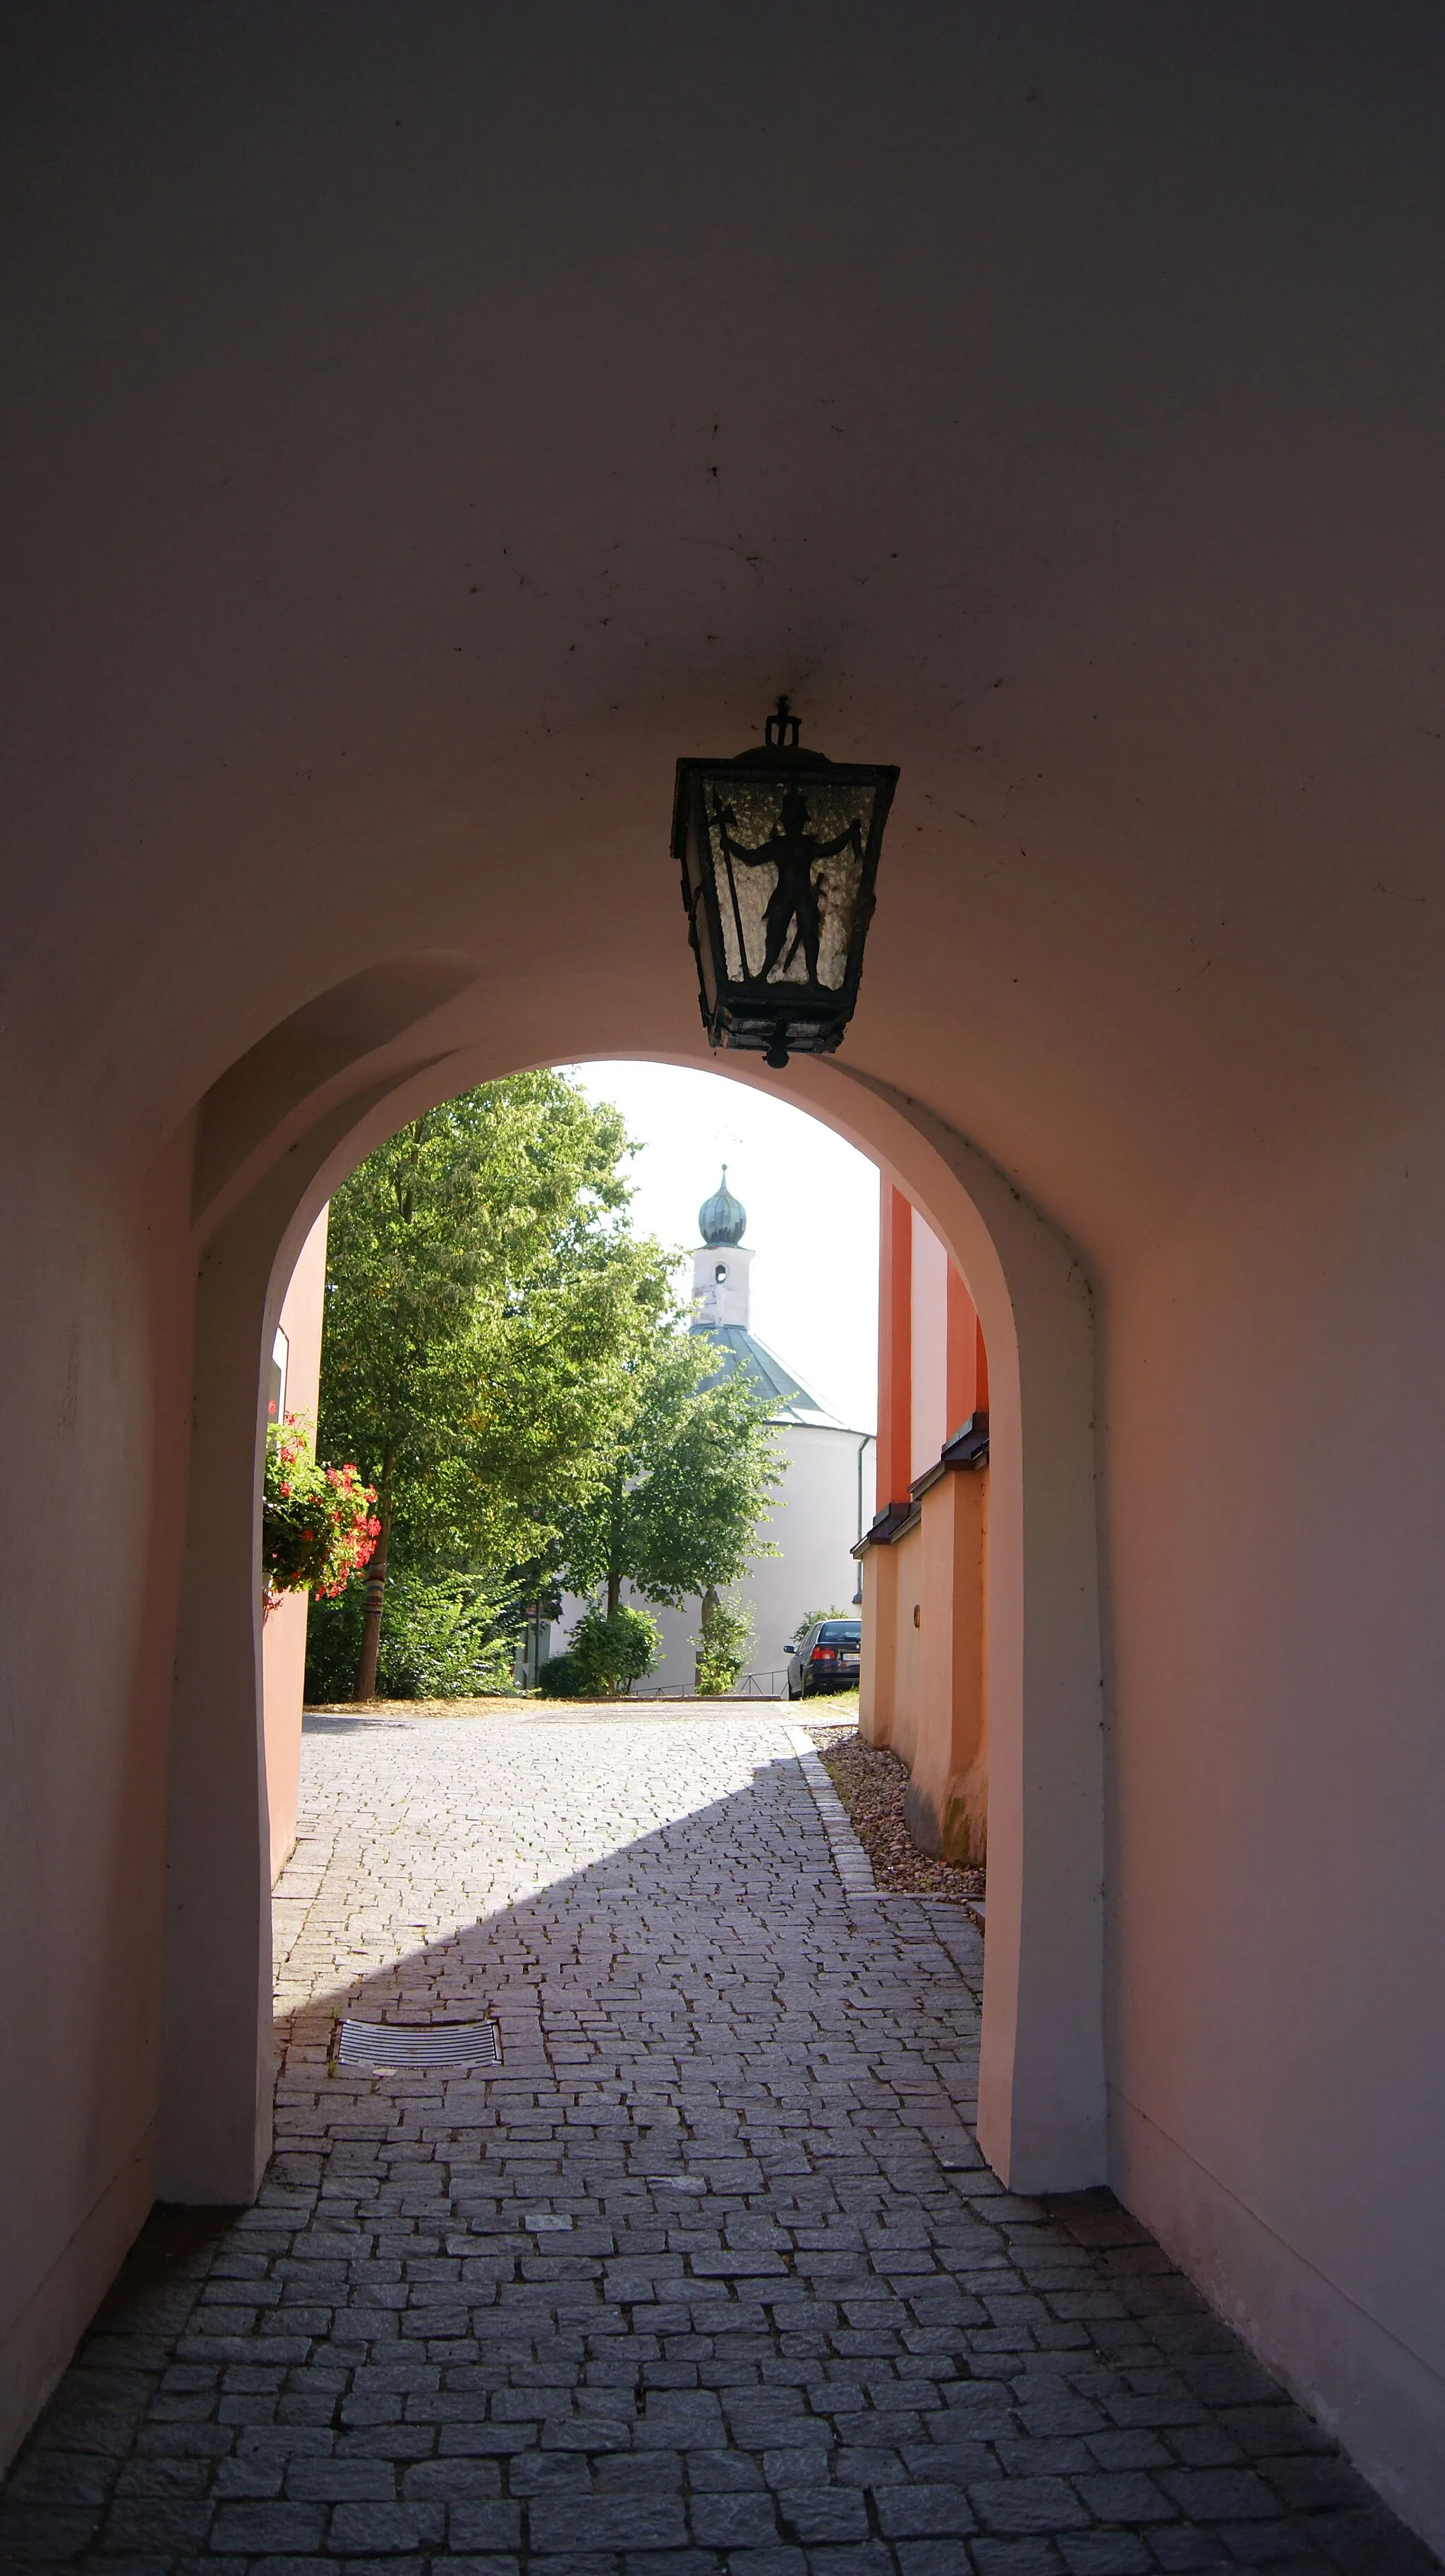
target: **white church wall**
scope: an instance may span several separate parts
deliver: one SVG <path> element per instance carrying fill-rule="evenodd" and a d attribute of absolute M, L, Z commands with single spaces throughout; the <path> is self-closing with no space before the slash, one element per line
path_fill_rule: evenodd
<path fill-rule="evenodd" d="M 785 1642 L 807 1610 L 831 1607 L 847 1610 L 858 1586 L 858 1569 L 849 1552 L 873 1514 L 873 1437 L 844 1429 L 787 1424 L 776 1434 L 789 1465 L 761 1534 L 780 1549 L 779 1556 L 756 1558 L 741 1588 L 755 1621 L 756 1639 L 747 1674 L 758 1678 L 774 1673 L 781 1689 Z M 862 1522 L 860 1527 L 860 1446 Z"/>
<path fill-rule="evenodd" d="M 739 1684 L 782 1690 L 786 1641 L 806 1610 L 828 1607 L 849 1608 L 857 1588 L 858 1569 L 849 1552 L 875 1511 L 874 1436 L 844 1429 L 801 1424 L 782 1424 L 776 1434 L 786 1464 L 784 1480 L 761 1532 L 781 1553 L 755 1559 L 737 1589 L 754 1621 L 755 1643 Z M 648 1693 L 678 1694 L 694 1687 L 695 1644 L 701 1617 L 700 1601 L 675 1612 L 643 1602 L 625 1585 L 624 1598 L 650 1610 L 663 1632 L 664 1648 L 659 1664 L 640 1688 Z M 556 1652 L 587 1605 L 568 1595 L 551 1641 Z"/>

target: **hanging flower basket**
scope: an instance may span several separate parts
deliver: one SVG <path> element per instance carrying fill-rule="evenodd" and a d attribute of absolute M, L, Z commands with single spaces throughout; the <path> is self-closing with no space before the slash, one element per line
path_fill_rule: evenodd
<path fill-rule="evenodd" d="M 288 1415 L 283 1424 L 268 1427 L 262 1523 L 262 1572 L 267 1613 L 287 1592 L 313 1590 L 321 1597 L 335 1597 L 370 1560 L 380 1534 L 380 1521 L 372 1515 L 376 1489 L 364 1485 L 354 1464 L 325 1468 L 316 1462 L 310 1425 L 301 1417 Z"/>

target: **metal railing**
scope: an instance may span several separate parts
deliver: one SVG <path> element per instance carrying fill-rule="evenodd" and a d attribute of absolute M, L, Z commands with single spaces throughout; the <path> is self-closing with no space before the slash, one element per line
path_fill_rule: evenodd
<path fill-rule="evenodd" d="M 626 1696 L 639 1700 L 689 1700 L 716 1697 L 722 1699 L 776 1699 L 784 1697 L 786 1692 L 786 1668 L 747 1675 L 736 1683 L 732 1691 L 720 1694 L 699 1694 L 693 1686 L 632 1688 Z"/>

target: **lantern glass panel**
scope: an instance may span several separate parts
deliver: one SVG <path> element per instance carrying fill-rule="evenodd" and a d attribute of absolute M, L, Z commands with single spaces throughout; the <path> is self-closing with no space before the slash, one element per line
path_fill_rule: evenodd
<path fill-rule="evenodd" d="M 731 983 L 839 992 L 847 977 L 876 795 L 873 784 L 812 773 L 803 778 L 737 776 L 709 780 L 703 796 L 707 863 L 713 874 L 727 980 Z"/>

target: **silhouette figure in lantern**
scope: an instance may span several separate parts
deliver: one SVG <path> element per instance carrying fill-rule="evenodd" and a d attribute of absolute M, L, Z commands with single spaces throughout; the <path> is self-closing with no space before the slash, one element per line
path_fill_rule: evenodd
<path fill-rule="evenodd" d="M 765 843 L 751 848 L 733 836 L 734 810 L 715 798 L 713 818 L 720 845 L 729 860 L 753 867 L 768 863 L 776 868 L 776 884 L 764 911 L 765 951 L 761 978 L 765 982 L 787 972 L 801 945 L 809 983 L 817 984 L 821 924 L 819 895 L 813 880 L 813 866 L 851 847 L 861 866 L 863 855 L 861 824 L 855 817 L 839 835 L 824 843 L 808 830 L 809 802 L 799 790 L 789 789 L 782 794 L 778 817 Z"/>

